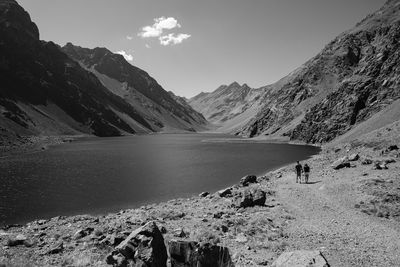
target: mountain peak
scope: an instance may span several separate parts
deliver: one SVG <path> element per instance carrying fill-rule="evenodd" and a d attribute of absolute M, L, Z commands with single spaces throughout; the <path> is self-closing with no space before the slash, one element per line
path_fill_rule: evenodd
<path fill-rule="evenodd" d="M 239 83 L 235 81 L 231 83 L 228 87 L 241 87 Z"/>
<path fill-rule="evenodd" d="M 19 35 L 17 36 L 28 35 L 30 39 L 22 38 L 27 41 L 34 39 L 39 40 L 39 31 L 37 26 L 32 21 L 29 14 L 14 0 L 2 0 L 0 3 L 0 12 L 1 16 L 0 21 L 0 27 L 2 30 L 2 37 L 6 35 Z M 16 39 L 21 39 L 20 37 Z"/>

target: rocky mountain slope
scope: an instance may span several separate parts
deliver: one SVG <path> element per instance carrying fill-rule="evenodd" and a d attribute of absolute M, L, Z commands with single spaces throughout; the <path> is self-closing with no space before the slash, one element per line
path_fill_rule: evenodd
<path fill-rule="evenodd" d="M 262 135 L 280 137 L 285 136 L 292 139 L 313 143 L 328 142 L 352 129 L 362 122 L 368 120 L 375 114 L 387 108 L 399 98 L 400 54 L 400 2 L 396 0 L 390 0 L 378 11 L 368 16 L 353 28 L 341 34 L 331 42 L 317 55 L 295 71 L 276 84 L 272 85 L 272 89 L 265 94 L 262 100 L 264 104 L 262 110 L 243 128 L 238 133 L 250 137 Z"/>
<path fill-rule="evenodd" d="M 155 130 L 160 131 L 168 129 L 178 129 L 192 131 L 203 129 L 207 122 L 201 114 L 193 110 L 190 106 L 185 103 L 184 99 L 180 99 L 166 91 L 146 72 L 128 63 L 121 55 L 113 53 L 105 48 L 96 48 L 92 49 L 84 48 L 68 43 L 62 49 L 69 57 L 77 61 L 86 69 L 91 72 L 100 80 L 103 85 L 113 93 L 121 97 L 132 106 L 141 112 L 146 120 Z"/>
<path fill-rule="evenodd" d="M 130 65 L 122 60 L 122 56 L 111 54 L 103 64 L 98 64 L 100 71 L 113 69 L 114 65 L 106 64 L 108 60 L 115 58 L 121 65 L 135 74 L 130 76 L 126 85 L 135 87 L 140 93 L 139 98 L 148 105 L 134 105 L 124 97 L 111 91 L 99 76 L 65 54 L 57 44 L 40 40 L 38 27 L 32 22 L 28 13 L 14 0 L 0 0 L 0 7 L 0 117 L 0 135 L 2 143 L 18 139 L 23 135 L 61 135 L 90 134 L 101 136 L 115 136 L 128 133 L 149 132 L 164 130 L 168 127 L 187 130 L 194 130 L 200 125 L 204 125 L 205 121 L 201 116 L 191 118 L 186 113 L 187 108 L 179 104 L 150 77 L 145 72 Z M 151 109 L 158 109 L 160 114 L 164 112 L 170 114 L 172 123 L 166 120 L 155 120 L 149 114 Z M 98 48 L 100 58 L 107 50 Z M 117 73 L 111 73 L 111 77 L 119 78 Z M 127 74 L 122 71 L 119 75 Z"/>
<path fill-rule="evenodd" d="M 245 125 L 250 119 L 256 115 L 262 105 L 261 99 L 268 89 L 267 88 L 251 89 L 247 84 L 239 85 L 236 81 L 229 85 L 222 85 L 214 91 L 209 93 L 205 93 L 203 92 L 189 99 L 188 102 L 193 108 L 204 115 L 206 119 L 214 124 L 218 127 L 218 131 L 227 132 L 232 132 L 239 129 Z"/>
<path fill-rule="evenodd" d="M 390 0 L 378 11 L 368 16 L 353 28 L 341 34 L 327 45 L 321 52 L 294 71 L 274 84 L 256 89 L 252 89 L 234 83 L 229 86 L 222 86 L 212 93 L 202 93 L 189 100 L 190 105 L 218 126 L 218 131 L 233 133 L 249 137 L 253 137 L 286 140 L 296 140 L 312 143 L 326 143 L 346 133 L 347 141 L 366 130 L 371 131 L 399 119 L 395 114 L 399 104 L 396 100 L 400 97 L 399 89 L 400 61 L 399 43 L 400 33 L 400 0 Z"/>

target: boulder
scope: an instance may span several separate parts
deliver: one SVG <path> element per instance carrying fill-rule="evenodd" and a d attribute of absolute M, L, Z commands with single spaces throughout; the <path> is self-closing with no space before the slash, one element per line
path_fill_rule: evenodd
<path fill-rule="evenodd" d="M 207 267 L 211 266 L 228 267 L 234 266 L 231 259 L 228 248 L 215 245 L 208 243 L 201 244 L 197 242 L 191 241 L 180 241 L 172 240 L 168 242 L 168 248 L 171 259 L 171 267 Z"/>
<path fill-rule="evenodd" d="M 226 188 L 221 190 L 220 190 L 217 192 L 220 197 L 224 197 L 231 196 L 232 194 L 232 189 L 230 188 Z"/>
<path fill-rule="evenodd" d="M 300 251 L 286 252 L 283 253 L 273 262 L 272 267 L 330 267 L 326 260 L 323 256 L 320 251 L 314 251 L 298 250 Z"/>
<path fill-rule="evenodd" d="M 259 189 L 257 189 L 252 192 L 253 200 L 253 205 L 256 206 L 264 206 L 266 199 L 266 193 L 263 191 Z"/>
<path fill-rule="evenodd" d="M 359 155 L 360 154 L 355 153 L 351 155 L 348 157 L 349 162 L 350 161 L 356 161 L 360 158 Z"/>
<path fill-rule="evenodd" d="M 241 177 L 240 184 L 242 186 L 247 186 L 251 183 L 257 183 L 257 177 L 254 175 L 248 175 L 246 176 L 242 178 Z"/>
<path fill-rule="evenodd" d="M 205 197 L 209 195 L 211 193 L 207 192 L 203 192 L 198 195 L 201 197 Z"/>
<path fill-rule="evenodd" d="M 25 245 L 27 244 L 29 246 L 28 244 L 30 244 L 26 236 L 21 234 L 19 234 L 14 238 L 12 238 L 8 239 L 7 244 L 7 246 L 12 247 L 14 246 Z"/>
<path fill-rule="evenodd" d="M 348 169 L 351 166 L 349 160 L 348 162 L 348 158 L 347 156 L 342 158 L 341 158 L 337 160 L 333 163 L 331 165 L 332 168 L 336 170 L 347 167 Z"/>
<path fill-rule="evenodd" d="M 264 206 L 264 205 L 266 201 L 266 193 L 260 189 L 255 189 L 251 190 L 248 190 L 244 191 L 237 205 L 239 207 L 244 208 L 256 206 Z"/>
<path fill-rule="evenodd" d="M 245 190 L 247 191 L 244 191 L 240 200 L 238 206 L 244 208 L 248 207 L 252 207 L 253 205 L 253 196 L 252 196 L 250 191 L 249 190 Z"/>
<path fill-rule="evenodd" d="M 126 265 L 139 266 L 166 267 L 167 257 L 167 251 L 164 243 L 164 239 L 157 225 L 153 222 L 148 222 L 143 226 L 135 230 L 121 243 L 108 255 L 106 260 L 108 264 L 115 266 L 128 266 Z"/>

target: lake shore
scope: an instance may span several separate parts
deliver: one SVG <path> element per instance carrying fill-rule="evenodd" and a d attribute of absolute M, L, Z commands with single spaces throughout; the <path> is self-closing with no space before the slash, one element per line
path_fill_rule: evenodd
<path fill-rule="evenodd" d="M 107 266 L 105 259 L 119 241 L 127 237 L 130 232 L 148 222 L 153 221 L 161 228 L 165 229 L 164 240 L 191 240 L 215 243 L 229 248 L 232 260 L 236 266 L 270 266 L 277 257 L 284 252 L 301 249 L 321 251 L 331 266 L 400 266 L 399 244 L 400 236 L 400 207 L 393 195 L 400 195 L 400 163 L 396 160 L 399 155 L 397 150 L 387 151 L 390 141 L 378 144 L 364 143 L 343 144 L 330 148 L 324 148 L 321 153 L 307 160 L 312 169 L 310 184 L 296 184 L 292 164 L 275 170 L 257 178 L 257 183 L 244 187 L 238 185 L 232 186 L 232 194 L 223 198 L 216 193 L 205 197 L 196 197 L 177 199 L 101 216 L 82 215 L 66 217 L 56 217 L 49 220 L 37 220 L 22 226 L 9 226 L 0 231 L 0 263 L 12 266 L 51 266 L 55 265 L 76 266 Z M 246 190 L 262 189 L 267 195 L 265 205 L 244 208 L 237 206 L 237 201 Z M 341 157 L 358 154 L 359 158 L 351 163 L 351 167 L 335 170 L 330 165 Z M 23 234 L 29 245 L 8 246 L 7 241 Z M 386 170 L 375 169 L 375 162 L 393 159 Z M 367 158 L 372 160 L 374 164 L 361 164 Z M 58 247 L 57 253 L 49 253 Z"/>

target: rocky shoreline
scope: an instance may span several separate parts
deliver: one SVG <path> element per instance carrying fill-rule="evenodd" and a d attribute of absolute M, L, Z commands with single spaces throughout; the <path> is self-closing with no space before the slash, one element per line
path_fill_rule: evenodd
<path fill-rule="evenodd" d="M 167 251 L 168 266 L 193 266 L 175 260 L 186 262 L 200 259 L 196 251 L 207 251 L 216 259 L 220 258 L 215 251 L 226 251 L 229 255 L 221 266 L 289 266 L 280 264 L 282 257 L 302 262 L 312 259 L 322 264 L 316 266 L 327 266 L 326 260 L 333 266 L 376 266 L 374 260 L 365 261 L 365 248 L 361 245 L 351 245 L 347 233 L 340 228 L 333 236 L 328 237 L 321 234 L 331 227 L 331 218 L 323 228 L 315 229 L 315 225 L 310 226 L 312 230 L 308 235 L 305 210 L 299 210 L 294 206 L 303 204 L 305 198 L 316 198 L 308 200 L 314 212 L 306 216 L 317 216 L 323 223 L 326 218 L 324 212 L 333 212 L 337 208 L 323 208 L 332 205 L 342 205 L 346 212 L 351 212 L 353 217 L 368 221 L 372 220 L 380 225 L 390 224 L 392 229 L 400 219 L 400 207 L 397 199 L 400 195 L 400 181 L 396 175 L 400 174 L 399 153 L 392 140 L 371 145 L 369 141 L 326 147 L 320 153 L 307 161 L 312 168 L 311 183 L 306 185 L 294 183 L 293 165 L 288 165 L 259 177 L 251 176 L 244 177 L 238 184 L 211 194 L 205 192 L 195 197 L 171 200 L 163 203 L 153 204 L 100 216 L 81 215 L 65 217 L 60 216 L 45 220 L 36 220 L 23 225 L 11 225 L 0 230 L 0 266 L 110 266 L 136 266 L 131 264 L 150 257 L 154 248 L 139 245 L 138 240 L 147 240 L 143 234 L 149 226 L 154 224 L 161 234 Z M 379 266 L 392 266 L 400 262 L 399 256 L 389 255 L 392 261 L 380 262 Z M 126 245 L 133 251 L 142 251 L 147 257 L 135 252 L 129 256 L 120 253 Z M 332 199 L 322 206 L 318 197 L 326 198 L 332 195 Z M 332 164 L 339 159 L 344 163 L 340 168 Z M 338 210 L 339 214 L 332 214 L 333 218 L 342 216 L 345 212 Z M 383 163 L 387 164 L 385 169 L 376 167 Z M 385 253 L 380 251 L 369 251 L 368 253 Z M 343 249 L 352 251 L 343 254 Z M 348 189 L 345 196 L 340 194 Z M 400 228 L 395 233 L 400 235 Z M 378 259 L 380 254 L 373 254 Z"/>

